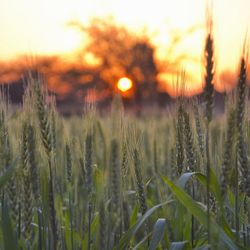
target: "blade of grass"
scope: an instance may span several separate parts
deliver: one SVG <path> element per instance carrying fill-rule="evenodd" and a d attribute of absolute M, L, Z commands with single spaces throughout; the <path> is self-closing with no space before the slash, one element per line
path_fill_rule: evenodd
<path fill-rule="evenodd" d="M 162 239 L 163 238 L 167 223 L 166 224 L 166 219 L 162 218 L 159 218 L 156 222 L 154 226 L 152 238 L 150 242 L 149 249 L 150 250 L 155 250 Z"/>

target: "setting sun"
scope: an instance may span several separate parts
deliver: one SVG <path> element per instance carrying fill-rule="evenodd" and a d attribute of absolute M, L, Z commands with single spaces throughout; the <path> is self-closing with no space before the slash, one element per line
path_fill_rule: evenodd
<path fill-rule="evenodd" d="M 120 78 L 117 84 L 118 89 L 123 92 L 125 92 L 132 88 L 133 83 L 132 83 L 131 79 L 130 79 L 126 77 L 122 77 L 124 78 Z"/>

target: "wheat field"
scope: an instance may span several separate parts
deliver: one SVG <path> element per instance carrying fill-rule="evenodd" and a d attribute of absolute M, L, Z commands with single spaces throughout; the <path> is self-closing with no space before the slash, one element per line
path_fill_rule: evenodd
<path fill-rule="evenodd" d="M 248 105 L 247 66 L 246 52 L 241 55 L 237 87 L 232 92 L 225 95 L 225 113 L 217 118 L 213 115 L 214 67 L 213 35 L 208 33 L 205 44 L 205 85 L 203 98 L 187 98 L 180 96 L 173 107 L 167 112 L 139 116 L 126 114 L 120 96 L 114 97 L 110 113 L 104 116 L 99 114 L 93 104 L 85 108 L 82 116 L 65 118 L 58 113 L 53 98 L 49 97 L 40 79 L 29 78 L 21 107 L 13 111 L 5 94 L 1 91 L 0 116 L 0 208 L 0 249 L 10 250 L 19 249 L 89 249 L 250 249 L 250 171 L 249 167 L 250 143 L 250 125 Z"/>

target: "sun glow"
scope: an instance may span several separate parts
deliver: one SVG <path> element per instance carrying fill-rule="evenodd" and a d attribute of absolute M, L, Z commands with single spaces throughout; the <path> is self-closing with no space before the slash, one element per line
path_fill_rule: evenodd
<path fill-rule="evenodd" d="M 208 1 L 182 0 L 169 1 L 163 0 L 134 1 L 130 0 L 125 1 L 121 0 L 35 0 L 0 0 L 0 7 L 1 11 L 0 20 L 1 37 L 0 52 L 0 62 L 15 58 L 19 56 L 54 55 L 63 55 L 65 60 L 83 60 L 82 48 L 88 44 L 88 38 L 68 24 L 77 21 L 87 27 L 93 17 L 106 18 L 112 16 L 117 24 L 124 25 L 138 36 L 144 35 L 149 37 L 156 49 L 155 55 L 160 67 L 167 71 L 167 77 L 161 77 L 161 88 L 170 91 L 169 87 L 180 67 L 184 67 L 191 77 L 187 81 L 187 85 L 192 89 L 199 89 L 204 80 L 202 76 L 204 68 L 203 58 L 205 31 L 205 10 Z M 216 68 L 217 76 L 221 72 L 229 72 L 236 69 L 245 35 L 250 26 L 250 11 L 250 0 L 239 0 L 235 1 L 221 0 L 213 2 Z M 127 82 L 115 85 L 124 95 L 131 94 L 131 91 L 125 92 L 133 87 Z M 93 66 L 98 65 L 99 61 L 86 54 L 84 60 Z M 223 86 L 219 79 L 215 86 Z M 163 65 L 161 61 L 166 60 L 168 65 Z"/>
<path fill-rule="evenodd" d="M 131 89 L 133 85 L 132 80 L 126 77 L 122 77 L 124 78 L 120 78 L 117 83 L 117 87 L 121 92 L 125 92 Z"/>

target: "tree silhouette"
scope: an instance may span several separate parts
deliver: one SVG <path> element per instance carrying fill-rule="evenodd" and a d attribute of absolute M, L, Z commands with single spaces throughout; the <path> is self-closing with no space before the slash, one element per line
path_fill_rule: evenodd
<path fill-rule="evenodd" d="M 76 26 L 88 36 L 88 45 L 85 47 L 83 52 L 88 55 L 91 54 L 97 63 L 102 81 L 112 87 L 115 92 L 117 82 L 119 78 L 126 76 L 130 78 L 133 82 L 132 97 L 137 103 L 154 101 L 157 93 L 157 76 L 158 72 L 156 62 L 154 57 L 155 49 L 147 37 L 137 36 L 124 27 L 116 24 L 110 19 L 105 20 L 101 19 L 93 19 L 89 26 L 85 27 L 78 23 L 72 23 Z"/>

